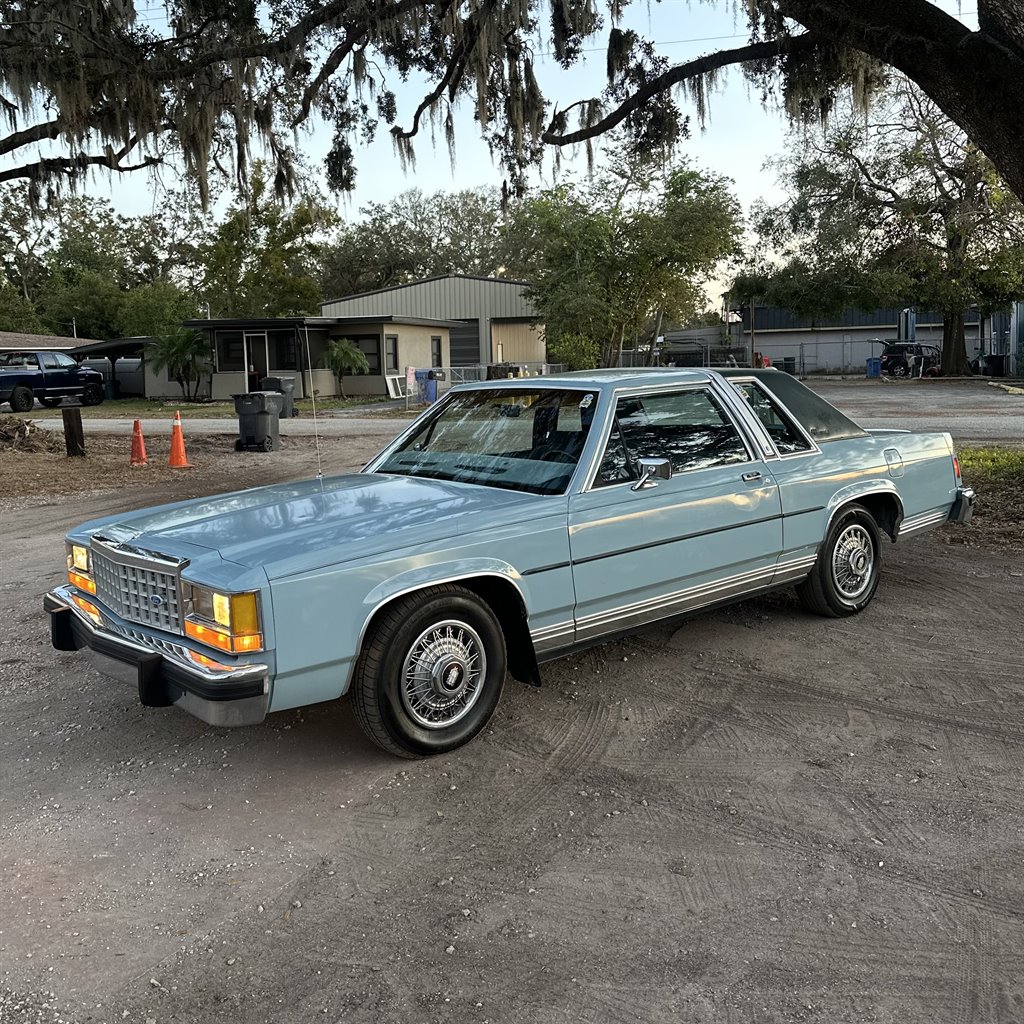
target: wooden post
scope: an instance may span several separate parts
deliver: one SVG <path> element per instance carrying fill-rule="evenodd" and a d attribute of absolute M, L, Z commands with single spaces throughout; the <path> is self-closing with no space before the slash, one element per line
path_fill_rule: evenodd
<path fill-rule="evenodd" d="M 755 310 L 755 301 L 752 294 L 750 301 L 750 333 L 751 337 L 750 346 L 750 364 L 752 368 L 755 367 L 755 349 L 756 345 L 754 320 Z"/>
<path fill-rule="evenodd" d="M 85 456 L 86 454 L 81 411 L 79 407 L 62 408 L 62 415 L 67 456 Z"/>

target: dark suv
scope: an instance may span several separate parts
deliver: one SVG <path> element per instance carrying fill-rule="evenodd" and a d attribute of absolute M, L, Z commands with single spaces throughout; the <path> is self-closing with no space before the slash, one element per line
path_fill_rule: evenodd
<path fill-rule="evenodd" d="M 885 344 L 881 357 L 881 373 L 896 377 L 904 377 L 921 374 L 932 377 L 940 375 L 941 353 L 939 348 L 929 345 L 923 345 L 913 342 L 891 342 Z M 923 358 L 923 369 L 917 362 Z"/>

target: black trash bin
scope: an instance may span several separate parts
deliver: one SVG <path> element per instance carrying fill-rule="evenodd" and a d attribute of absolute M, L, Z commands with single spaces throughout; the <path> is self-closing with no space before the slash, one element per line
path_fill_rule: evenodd
<path fill-rule="evenodd" d="M 254 450 L 267 452 L 280 449 L 279 430 L 279 419 L 283 403 L 283 395 L 272 391 L 255 391 L 244 394 L 232 395 L 239 420 L 239 435 L 235 443 L 235 451 Z"/>
<path fill-rule="evenodd" d="M 1007 354 L 988 353 L 985 357 L 986 372 L 989 376 L 996 377 L 1004 377 L 1008 374 L 1006 370 L 1007 364 Z"/>
<path fill-rule="evenodd" d="M 282 396 L 282 403 L 281 418 L 295 418 L 298 414 L 294 402 L 294 393 L 295 379 L 291 377 L 265 377 L 260 381 L 260 386 L 263 391 L 279 392 Z"/>
<path fill-rule="evenodd" d="M 782 368 L 785 373 L 795 376 L 797 372 L 796 365 L 796 356 L 786 356 L 781 360 L 782 364 Z"/>

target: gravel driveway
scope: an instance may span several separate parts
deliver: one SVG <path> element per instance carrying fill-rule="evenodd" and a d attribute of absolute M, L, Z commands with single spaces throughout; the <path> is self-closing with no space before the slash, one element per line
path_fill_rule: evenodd
<path fill-rule="evenodd" d="M 654 629 L 546 666 L 540 690 L 509 682 L 493 725 L 471 745 L 443 759 L 411 763 L 387 758 L 362 738 L 345 701 L 274 715 L 258 728 L 218 731 L 171 709 L 143 710 L 132 693 L 50 646 L 40 596 L 61 577 L 63 531 L 85 518 L 211 488 L 211 475 L 134 476 L 139 485 L 72 497 L 24 498 L 4 506 L 0 592 L 0 745 L 3 891 L 0 895 L 0 1020 L 203 1024 L 481 1022 L 688 1022 L 861 1022 L 1010 1024 L 1024 1019 L 1024 809 L 1020 797 L 1024 728 L 1021 552 L 987 547 L 975 524 L 888 547 L 879 598 L 855 620 L 827 621 L 804 614 L 788 593 Z M 233 462 L 281 478 L 310 471 L 311 446 Z M 328 446 L 331 468 L 360 464 L 370 440 Z"/>

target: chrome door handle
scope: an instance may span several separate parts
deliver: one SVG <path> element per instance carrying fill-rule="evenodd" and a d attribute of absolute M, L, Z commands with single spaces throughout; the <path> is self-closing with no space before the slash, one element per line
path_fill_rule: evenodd
<path fill-rule="evenodd" d="M 762 474 L 759 470 L 743 473 L 741 479 L 746 482 L 749 482 L 761 479 Z"/>

